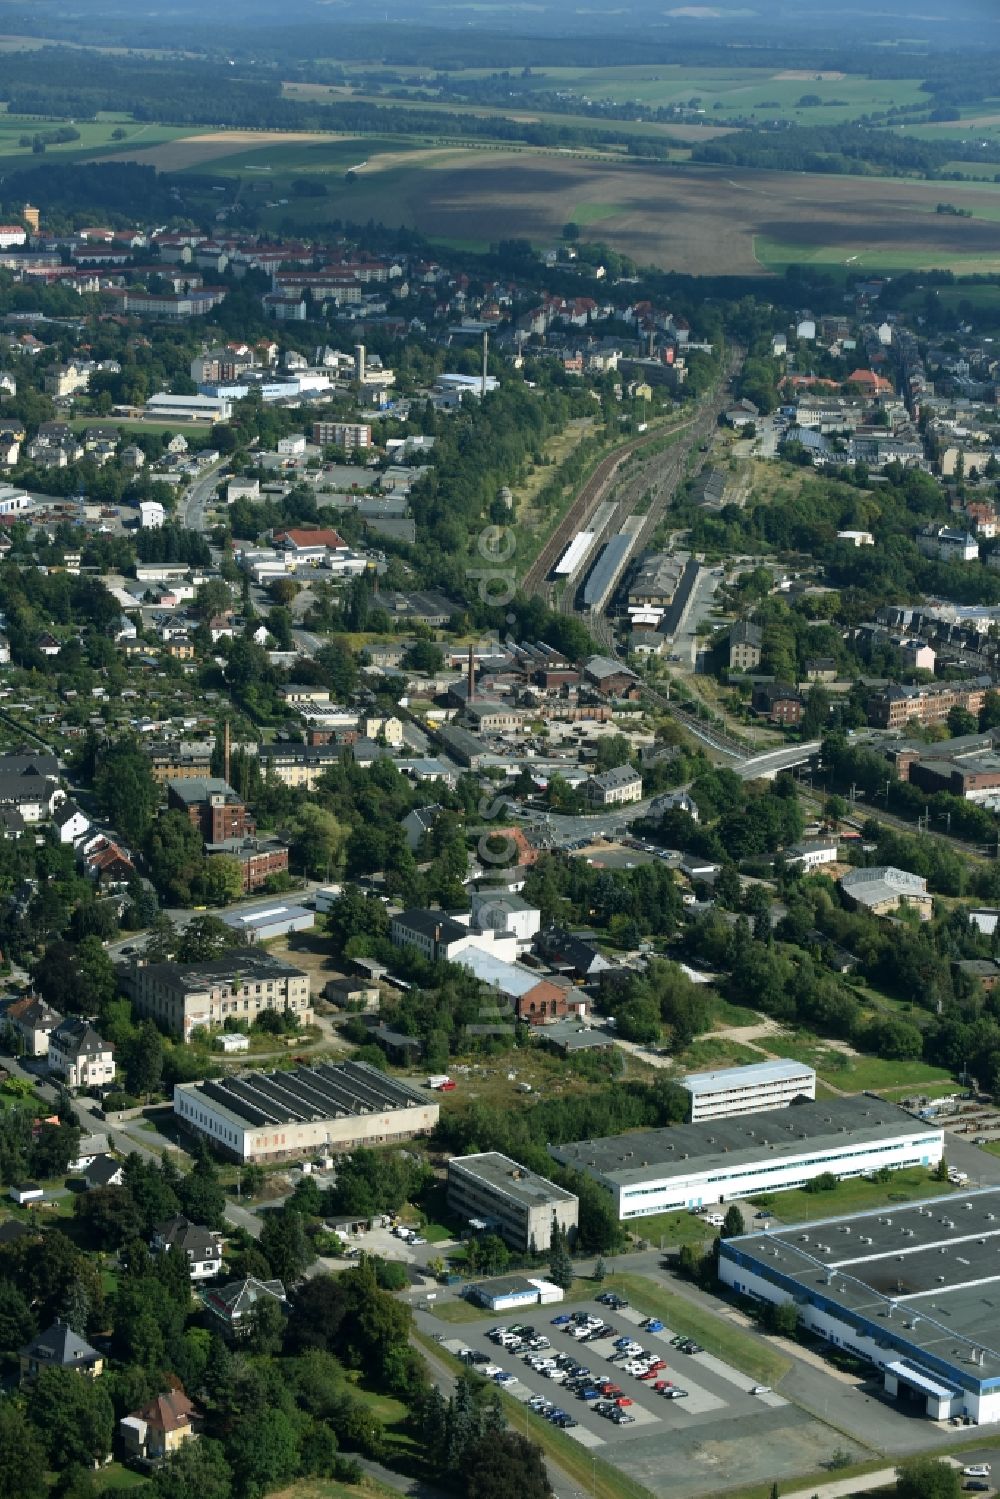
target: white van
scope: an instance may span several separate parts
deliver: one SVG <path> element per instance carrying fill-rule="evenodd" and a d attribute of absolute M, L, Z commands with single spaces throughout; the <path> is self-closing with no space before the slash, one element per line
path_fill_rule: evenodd
<path fill-rule="evenodd" d="M 716 1213 L 705 1214 L 705 1221 L 711 1226 L 715 1228 L 723 1228 L 725 1220 L 723 1215 Z"/>

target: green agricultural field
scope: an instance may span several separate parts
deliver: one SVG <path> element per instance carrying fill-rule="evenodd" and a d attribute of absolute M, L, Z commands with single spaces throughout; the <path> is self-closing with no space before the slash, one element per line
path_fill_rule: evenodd
<path fill-rule="evenodd" d="M 647 66 L 608 68 L 545 68 L 534 73 L 530 80 L 516 79 L 517 92 L 511 106 L 523 109 L 530 108 L 532 92 L 569 92 L 580 98 L 606 102 L 639 103 L 650 108 L 686 105 L 697 98 L 706 124 L 737 115 L 765 119 L 783 118 L 810 124 L 840 123 L 897 106 L 930 103 L 918 79 L 882 80 L 853 75 L 820 75 L 807 71 L 774 72 L 768 69 L 696 68 L 655 64 Z M 488 77 L 489 68 L 454 73 L 455 80 Z M 799 106 L 803 95 L 820 99 L 819 105 Z M 432 86 L 430 75 L 421 80 L 422 87 Z M 412 77 L 420 70 L 408 69 Z"/>
<path fill-rule="evenodd" d="M 49 162 L 65 165 L 72 162 L 128 154 L 139 148 L 155 147 L 180 137 L 195 134 L 190 127 L 177 127 L 152 123 L 140 123 L 114 118 L 80 122 L 73 127 L 80 132 L 80 140 L 47 145 L 44 154 L 36 155 L 29 146 L 19 146 L 19 140 L 24 134 L 29 136 L 58 128 L 60 123 L 0 114 L 0 172 L 21 170 Z M 119 128 L 127 133 L 123 140 L 112 140 L 112 133 Z"/>
<path fill-rule="evenodd" d="M 278 137 L 271 143 L 264 134 L 258 137 L 259 143 L 235 154 L 229 154 L 210 164 L 211 173 L 221 176 L 238 176 L 248 172 L 264 174 L 283 180 L 295 176 L 341 174 L 388 153 L 404 152 L 412 148 L 412 142 L 406 138 L 397 139 L 333 135 L 322 137 L 313 136 L 299 141 L 289 141 Z M 188 169 L 201 172 L 206 168 L 200 165 Z"/>
<path fill-rule="evenodd" d="M 572 211 L 571 220 L 581 226 L 588 226 L 616 216 L 620 211 L 617 206 L 599 203 L 585 203 L 575 204 Z"/>
<path fill-rule="evenodd" d="M 754 235 L 754 257 L 761 267 L 776 274 L 783 274 L 792 264 L 806 264 L 835 270 L 840 269 L 852 275 L 868 272 L 876 274 L 937 269 L 949 270 L 958 275 L 990 275 L 1000 273 L 1000 249 L 993 255 L 936 249 L 929 245 L 922 249 L 861 248 L 859 235 L 858 248 L 849 250 L 843 245 L 822 245 L 776 241 L 762 235 Z M 943 199 L 951 196 L 948 184 L 938 184 Z M 986 217 L 982 212 L 974 211 L 973 218 Z"/>

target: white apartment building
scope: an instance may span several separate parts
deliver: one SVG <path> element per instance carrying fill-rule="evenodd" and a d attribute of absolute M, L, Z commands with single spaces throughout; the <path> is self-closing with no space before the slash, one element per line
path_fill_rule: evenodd
<path fill-rule="evenodd" d="M 706 1120 L 788 1107 L 795 1098 L 815 1099 L 816 1077 L 814 1069 L 791 1060 L 778 1059 L 755 1064 L 689 1074 L 680 1083 L 691 1094 L 690 1121 L 694 1123 Z"/>

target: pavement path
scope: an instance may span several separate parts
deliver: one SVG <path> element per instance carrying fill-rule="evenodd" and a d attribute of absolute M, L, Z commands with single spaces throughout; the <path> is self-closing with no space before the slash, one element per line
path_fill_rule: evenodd
<path fill-rule="evenodd" d="M 861 1478 L 857 1477 L 839 1480 L 819 1485 L 814 1484 L 805 1489 L 782 1495 L 782 1499 L 851 1499 L 858 1494 L 862 1485 L 864 1492 L 894 1485 L 896 1478 L 896 1469 L 892 1467 L 878 1470 Z"/>

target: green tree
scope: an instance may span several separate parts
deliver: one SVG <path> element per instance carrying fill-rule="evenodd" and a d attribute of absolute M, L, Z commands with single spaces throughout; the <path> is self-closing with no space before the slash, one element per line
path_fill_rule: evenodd
<path fill-rule="evenodd" d="M 207 858 L 202 879 L 202 886 L 206 900 L 215 905 L 226 905 L 235 900 L 239 900 L 244 895 L 243 874 L 242 866 L 236 858 L 223 854 Z"/>
<path fill-rule="evenodd" d="M 81 1192 L 73 1203 L 73 1218 L 81 1226 L 84 1242 L 94 1249 L 115 1250 L 144 1234 L 145 1224 L 135 1200 L 127 1187 L 94 1187 L 88 1192 Z"/>
<path fill-rule="evenodd" d="M 236 1494 L 253 1499 L 289 1481 L 298 1472 L 299 1448 L 297 1430 L 288 1416 L 282 1409 L 269 1409 L 242 1417 L 235 1422 L 226 1440 L 226 1455 L 232 1470 Z"/>
<path fill-rule="evenodd" d="M 211 579 L 196 588 L 191 611 L 201 622 L 206 623 L 218 616 L 226 614 L 232 608 L 232 593 L 229 585 L 220 579 Z"/>
<path fill-rule="evenodd" d="M 165 1464 L 154 1473 L 152 1483 L 155 1499 L 230 1499 L 232 1488 L 232 1475 L 221 1443 L 202 1435 L 197 1441 L 186 1442 Z"/>
<path fill-rule="evenodd" d="M 954 737 L 976 733 L 979 728 L 979 718 L 961 707 L 955 706 L 948 712 L 947 723 L 950 734 Z"/>
<path fill-rule="evenodd" d="M 565 1291 L 571 1287 L 574 1277 L 573 1265 L 569 1253 L 565 1232 L 554 1222 L 551 1235 L 549 1258 L 549 1273 L 553 1282 Z"/>
<path fill-rule="evenodd" d="M 47 1492 L 44 1473 L 46 1457 L 43 1443 L 21 1408 L 9 1397 L 0 1402 L 0 1493 L 7 1499 L 42 1499 Z"/>
<path fill-rule="evenodd" d="M 465 1492 L 472 1499 L 549 1499 L 553 1492 L 546 1471 L 541 1448 L 518 1433 L 511 1431 L 492 1431 L 486 1433 L 466 1450 L 463 1465 Z"/>
<path fill-rule="evenodd" d="M 730 1238 L 737 1237 L 745 1233 L 746 1227 L 743 1215 L 739 1207 L 734 1203 L 729 1206 L 726 1212 L 721 1232 L 722 1238 Z"/>
<path fill-rule="evenodd" d="M 166 900 L 175 905 L 189 906 L 193 903 L 195 887 L 204 876 L 206 863 L 201 835 L 183 812 L 174 809 L 164 813 L 148 830 L 144 844 L 144 850 L 153 882 Z"/>
<path fill-rule="evenodd" d="M 239 953 L 233 950 L 243 946 L 241 935 L 219 917 L 208 913 L 198 916 L 187 926 L 181 935 L 177 948 L 177 960 L 186 963 L 207 961 L 233 951 L 234 970 L 239 968 Z"/>
<path fill-rule="evenodd" d="M 160 800 L 161 792 L 152 774 L 150 762 L 134 738 L 125 738 L 100 751 L 94 782 L 94 789 L 102 811 L 114 829 L 130 843 L 138 845 L 144 839 Z"/>
<path fill-rule="evenodd" d="M 259 1240 L 260 1249 L 267 1259 L 275 1276 L 289 1284 L 299 1280 L 315 1257 L 306 1234 L 303 1215 L 293 1207 L 289 1206 L 266 1213 Z"/>
<path fill-rule="evenodd" d="M 225 1193 L 219 1181 L 217 1170 L 209 1157 L 205 1156 L 196 1162 L 192 1169 L 177 1185 L 176 1192 L 182 1211 L 194 1222 L 216 1229 L 222 1229 L 225 1204 Z"/>
<path fill-rule="evenodd" d="M 101 1381 L 85 1379 L 72 1370 L 50 1367 L 41 1371 L 32 1389 L 30 1411 L 30 1418 L 47 1450 L 51 1464 L 63 1468 L 72 1462 L 91 1466 L 95 1460 L 103 1462 L 111 1450 L 114 1427 L 114 1411 L 109 1393 Z"/>
<path fill-rule="evenodd" d="M 164 1062 L 164 1049 L 163 1038 L 154 1023 L 150 1019 L 142 1022 L 135 1033 L 125 1044 L 121 1052 L 121 1062 L 124 1068 L 127 1088 L 131 1093 L 140 1097 L 156 1092 L 161 1085 Z"/>
<path fill-rule="evenodd" d="M 342 872 L 346 845 L 350 830 L 332 812 L 314 803 L 304 803 L 296 811 L 291 821 L 292 841 L 291 847 L 296 866 L 301 865 L 305 873 L 315 878 L 329 879 Z"/>
<path fill-rule="evenodd" d="M 28 1301 L 19 1288 L 9 1280 L 0 1280 L 0 1352 L 13 1352 L 29 1342 L 37 1328 Z M 0 1483 L 0 1494 L 5 1491 Z M 0 1402 L 0 1411 L 5 1406 Z"/>
<path fill-rule="evenodd" d="M 387 938 L 389 933 L 389 918 L 384 903 L 377 896 L 364 893 L 353 885 L 347 885 L 339 899 L 334 903 L 327 917 L 327 930 L 337 954 L 343 955 L 349 943 L 361 941 L 375 941 Z"/>
<path fill-rule="evenodd" d="M 896 1489 L 897 1499 L 959 1499 L 961 1492 L 961 1482 L 958 1469 L 943 1461 L 928 1457 L 917 1457 L 905 1461 L 896 1469 Z"/>
<path fill-rule="evenodd" d="M 764 1311 L 763 1324 L 767 1331 L 777 1335 L 792 1338 L 796 1336 L 800 1323 L 800 1313 L 794 1301 L 779 1303 L 767 1303 Z"/>

